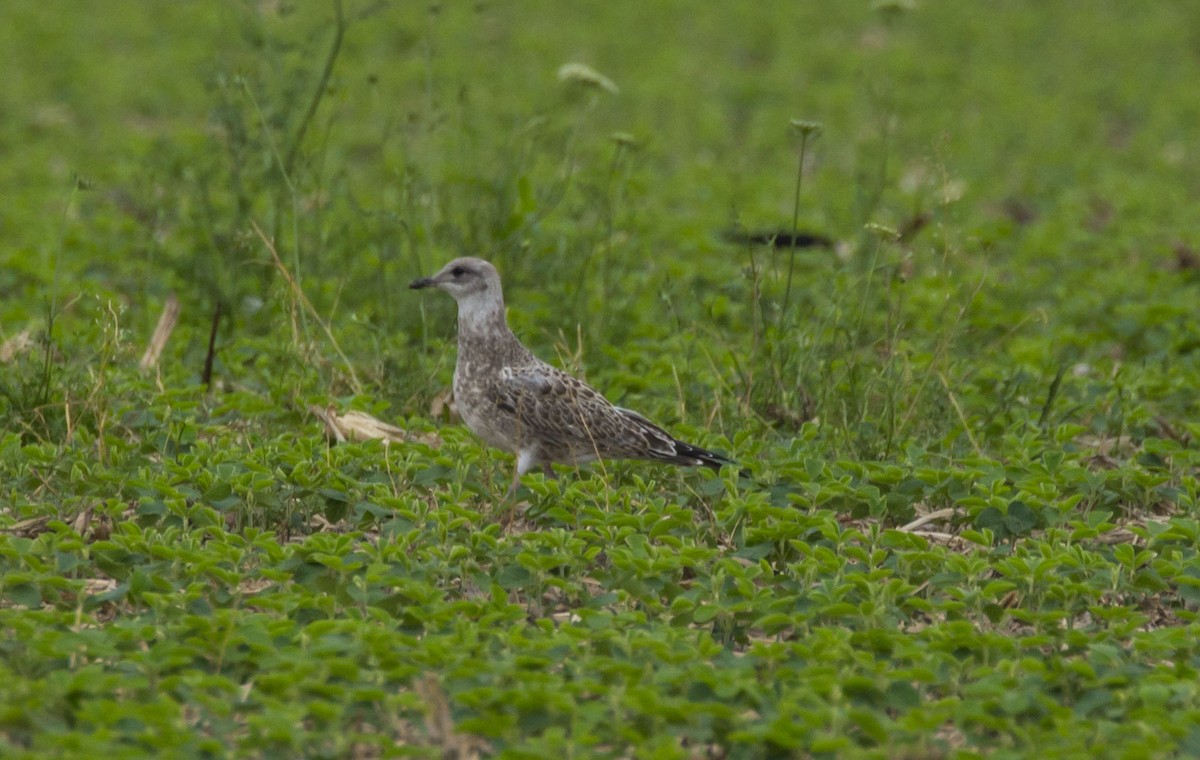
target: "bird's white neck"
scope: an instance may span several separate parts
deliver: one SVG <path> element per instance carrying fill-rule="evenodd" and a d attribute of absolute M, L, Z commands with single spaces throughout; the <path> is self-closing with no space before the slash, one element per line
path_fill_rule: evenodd
<path fill-rule="evenodd" d="M 503 299 L 498 295 L 481 294 L 463 300 L 458 303 L 458 330 L 460 338 L 482 337 L 497 332 L 506 333 L 508 329 Z"/>

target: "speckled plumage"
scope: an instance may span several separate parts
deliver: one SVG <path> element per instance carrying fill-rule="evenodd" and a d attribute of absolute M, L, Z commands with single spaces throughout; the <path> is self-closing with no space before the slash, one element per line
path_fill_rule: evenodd
<path fill-rule="evenodd" d="M 551 463 L 579 464 L 598 459 L 641 459 L 691 466 L 702 465 L 716 468 L 733 462 L 722 456 L 676 439 L 637 413 L 614 405 L 586 383 L 538 359 L 522 345 L 507 325 L 500 276 L 491 264 L 479 258 L 459 258 L 445 265 L 436 275 L 412 282 L 411 288 L 439 287 L 453 295 L 458 303 L 458 354 L 453 387 L 457 408 L 469 429 L 490 445 L 517 455 L 513 489 L 523 473 L 539 466 L 552 478 Z"/>

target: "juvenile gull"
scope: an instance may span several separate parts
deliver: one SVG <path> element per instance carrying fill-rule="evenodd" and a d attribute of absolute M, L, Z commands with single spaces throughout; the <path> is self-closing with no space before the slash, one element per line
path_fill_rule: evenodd
<path fill-rule="evenodd" d="M 411 282 L 410 289 L 437 287 L 451 294 L 458 303 L 458 354 L 452 386 L 458 411 L 469 429 L 489 445 L 517 455 L 510 495 L 517 489 L 521 475 L 539 466 L 548 477 L 555 477 L 550 463 L 580 464 L 594 460 L 634 459 L 717 468 L 734 462 L 723 456 L 678 440 L 636 412 L 616 406 L 584 382 L 538 359 L 520 343 L 507 324 L 500 275 L 488 261 L 471 257 L 452 260 L 435 275 Z"/>

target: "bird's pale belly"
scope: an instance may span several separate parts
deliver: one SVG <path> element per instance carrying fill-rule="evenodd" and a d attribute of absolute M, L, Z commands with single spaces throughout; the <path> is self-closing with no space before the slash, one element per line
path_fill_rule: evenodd
<path fill-rule="evenodd" d="M 500 411 L 479 385 L 463 382 L 456 372 L 454 385 L 455 407 L 469 430 L 489 445 L 514 454 L 520 447 L 519 424 L 515 416 Z"/>

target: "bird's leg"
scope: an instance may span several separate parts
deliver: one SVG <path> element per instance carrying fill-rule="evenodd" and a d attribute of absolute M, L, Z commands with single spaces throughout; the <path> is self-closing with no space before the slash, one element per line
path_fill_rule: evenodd
<path fill-rule="evenodd" d="M 514 471 L 513 480 L 506 492 L 502 505 L 503 510 L 499 517 L 499 525 L 504 533 L 508 532 L 516 515 L 516 503 L 515 498 L 519 485 L 521 472 L 519 466 L 515 466 Z"/>
<path fill-rule="evenodd" d="M 519 466 L 515 466 L 514 469 L 513 479 L 506 493 L 505 499 L 508 500 L 512 499 L 515 495 L 519 487 L 520 483 L 521 470 Z"/>
<path fill-rule="evenodd" d="M 544 462 L 542 465 L 542 469 L 544 474 L 547 479 L 552 480 L 556 480 L 557 476 L 549 462 Z"/>
<path fill-rule="evenodd" d="M 536 462 L 536 455 L 534 450 L 530 449 L 523 449 L 518 451 L 514 471 L 513 480 L 506 494 L 506 499 L 511 499 L 516 493 L 520 485 L 520 477 L 531 469 Z"/>

